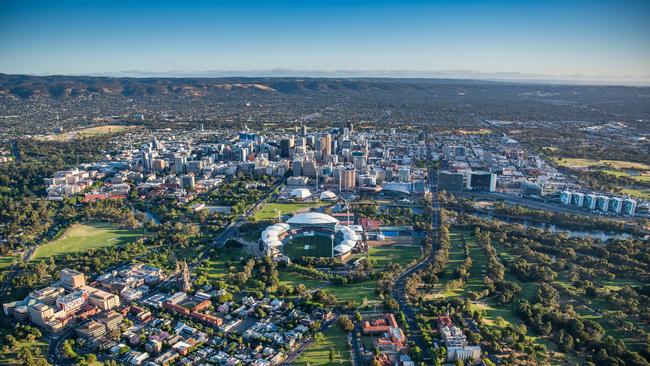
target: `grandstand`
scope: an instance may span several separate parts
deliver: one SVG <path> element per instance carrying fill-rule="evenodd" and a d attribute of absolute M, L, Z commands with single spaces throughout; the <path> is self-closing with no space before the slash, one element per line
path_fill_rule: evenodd
<path fill-rule="evenodd" d="M 308 256 L 321 257 L 346 256 L 355 248 L 360 239 L 356 232 L 348 226 L 342 224 L 334 217 L 321 213 L 310 212 L 295 215 L 286 222 L 272 225 L 262 232 L 261 239 L 266 255 L 274 257 L 283 256 L 291 257 Z"/>

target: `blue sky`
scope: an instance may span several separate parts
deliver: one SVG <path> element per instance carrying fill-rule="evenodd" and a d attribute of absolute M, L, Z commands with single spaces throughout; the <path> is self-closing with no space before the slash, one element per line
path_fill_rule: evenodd
<path fill-rule="evenodd" d="M 157 72 L 176 71 L 193 72 L 209 70 L 261 70 L 278 68 L 302 70 L 421 70 L 425 71 L 470 70 L 489 73 L 500 72 L 536 73 L 558 75 L 630 75 L 641 79 L 650 76 L 650 1 L 552 1 L 481 1 L 477 0 L 437 1 L 231 1 L 131 1 L 111 0 L 57 1 L 1 0 L 0 5 L 0 73 L 23 73 L 83 74 L 135 70 Z"/>

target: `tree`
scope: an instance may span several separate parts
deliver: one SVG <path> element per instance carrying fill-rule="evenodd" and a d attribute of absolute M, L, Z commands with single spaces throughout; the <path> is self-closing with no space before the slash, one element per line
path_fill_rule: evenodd
<path fill-rule="evenodd" d="M 342 329 L 347 332 L 349 332 L 353 330 L 354 329 L 354 325 L 347 315 L 341 315 L 338 320 L 338 323 L 341 328 Z"/>

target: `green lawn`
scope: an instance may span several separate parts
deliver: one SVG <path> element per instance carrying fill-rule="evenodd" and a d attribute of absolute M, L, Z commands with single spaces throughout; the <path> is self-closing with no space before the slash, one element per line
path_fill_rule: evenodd
<path fill-rule="evenodd" d="M 272 220 L 277 219 L 279 210 L 281 215 L 297 212 L 298 211 L 320 206 L 320 203 L 267 203 L 259 210 L 253 216 L 255 221 L 268 220 Z"/>
<path fill-rule="evenodd" d="M 325 283 L 325 281 L 318 280 L 290 272 L 285 271 L 280 271 L 279 277 L 280 279 L 280 283 L 293 287 L 300 285 L 298 284 L 303 284 L 309 289 L 313 289 Z"/>
<path fill-rule="evenodd" d="M 298 258 L 303 256 L 318 257 L 332 257 L 332 239 L 318 235 L 314 236 L 295 237 L 290 240 L 286 240 L 282 250 L 289 258 Z M 337 244 L 334 241 L 334 246 Z"/>
<path fill-rule="evenodd" d="M 218 258 L 208 260 L 207 265 L 208 273 L 208 277 L 211 281 L 223 279 L 228 269 L 228 267 L 233 266 L 237 268 L 241 267 L 241 261 L 249 257 L 249 254 L 244 252 L 241 248 L 231 248 L 225 247 L 220 250 L 220 254 Z"/>
<path fill-rule="evenodd" d="M 624 161 L 610 160 L 597 160 L 591 159 L 569 158 L 551 158 L 555 163 L 562 166 L 571 167 L 590 167 L 608 165 L 615 169 L 619 170 L 622 169 L 650 170 L 650 165 L 641 163 Z"/>
<path fill-rule="evenodd" d="M 303 352 L 299 359 L 291 364 L 298 366 L 305 366 L 308 364 L 312 366 L 328 366 L 351 365 L 349 354 L 349 350 L 347 333 L 341 330 L 335 323 L 324 332 L 324 339 L 315 342 Z M 329 360 L 330 349 L 334 349 L 335 356 L 333 361 Z"/>
<path fill-rule="evenodd" d="M 421 245 L 417 244 L 405 245 L 395 244 L 393 245 L 387 245 L 370 247 L 368 253 L 370 259 L 374 261 L 374 268 L 381 269 L 385 268 L 389 263 L 397 263 L 403 266 L 407 265 L 414 260 L 419 258 L 421 255 Z"/>
<path fill-rule="evenodd" d="M 14 263 L 15 259 L 15 257 L 11 256 L 0 256 L 0 270 L 4 269 L 8 267 Z"/>
<path fill-rule="evenodd" d="M 123 229 L 109 223 L 91 222 L 87 223 L 80 223 L 74 224 L 66 231 L 62 237 L 52 242 L 43 245 L 39 247 L 34 255 L 34 259 L 44 258 L 92 249 L 124 244 L 131 242 L 142 236 L 142 230 Z"/>
<path fill-rule="evenodd" d="M 449 259 L 445 269 L 440 276 L 440 282 L 436 285 L 436 289 L 442 291 L 447 283 L 455 278 L 454 272 L 462 263 L 466 259 L 464 245 L 461 239 L 463 232 L 457 231 L 452 231 L 450 234 L 450 240 Z M 462 287 L 451 291 L 444 292 L 442 296 L 459 296 L 463 291 Z M 468 240 L 468 235 L 465 235 L 465 239 Z"/>
<path fill-rule="evenodd" d="M 334 295 L 341 304 L 342 304 L 348 301 L 355 301 L 360 305 L 365 298 L 369 301 L 378 301 L 379 297 L 376 293 L 377 285 L 377 281 L 373 280 L 369 280 L 349 285 L 351 286 L 337 285 L 333 285 L 323 288 L 328 292 Z"/>
<path fill-rule="evenodd" d="M 634 197 L 650 200 L 650 189 L 638 188 L 639 189 L 629 188 L 625 188 L 621 190 L 622 193 L 627 194 Z"/>

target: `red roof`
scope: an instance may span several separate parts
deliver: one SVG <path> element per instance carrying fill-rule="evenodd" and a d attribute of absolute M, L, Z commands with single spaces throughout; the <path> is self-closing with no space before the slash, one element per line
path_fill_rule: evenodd
<path fill-rule="evenodd" d="M 447 315 L 440 315 L 435 318 L 439 328 L 440 328 L 444 326 L 450 327 L 453 324 L 451 318 Z"/>

